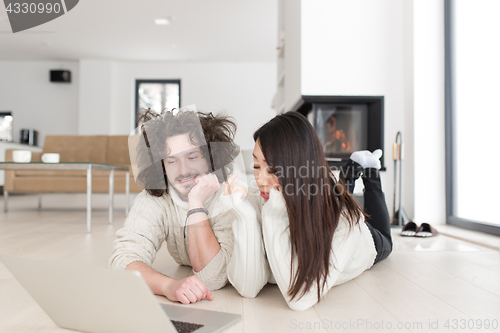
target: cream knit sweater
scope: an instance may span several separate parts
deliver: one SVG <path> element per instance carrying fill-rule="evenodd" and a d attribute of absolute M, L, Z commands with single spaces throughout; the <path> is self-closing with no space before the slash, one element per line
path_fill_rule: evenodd
<path fill-rule="evenodd" d="M 165 194 L 161 197 L 152 196 L 145 189 L 136 198 L 123 227 L 116 233 L 117 237 L 114 243 L 114 250 L 108 265 L 113 268 L 125 269 L 132 262 L 139 261 L 151 266 L 161 245 L 165 240 L 170 254 L 179 265 L 191 266 L 188 250 L 188 237 L 184 238 L 184 224 L 188 209 L 188 202 L 183 201 L 174 189 L 170 186 L 170 194 Z M 220 250 L 212 260 L 199 272 L 192 272 L 211 290 L 221 289 L 227 282 L 227 266 L 233 250 L 233 235 L 231 229 L 233 218 L 232 213 L 222 205 L 220 197 L 223 192 L 222 185 L 219 190 L 205 201 L 205 207 L 209 212 L 209 220 L 213 231 L 220 244 Z"/>
<path fill-rule="evenodd" d="M 271 190 L 269 201 L 265 205 L 258 189 L 250 189 L 247 200 L 239 193 L 221 197 L 225 205 L 232 207 L 235 214 L 235 220 L 233 224 L 233 231 L 235 238 L 234 252 L 228 267 L 228 277 L 230 282 L 243 297 L 255 297 L 267 282 L 276 282 L 287 303 L 291 309 L 300 311 L 306 310 L 318 302 L 316 284 L 299 299 L 290 300 L 288 294 L 291 278 L 291 249 L 289 223 L 284 198 L 279 191 Z M 333 238 L 331 263 L 335 268 L 331 266 L 326 285 L 321 296 L 327 293 L 333 286 L 341 284 L 353 279 L 372 266 L 376 255 L 376 251 L 372 236 L 363 219 L 359 221 L 359 226 L 355 226 L 349 231 L 348 221 L 342 216 Z"/>

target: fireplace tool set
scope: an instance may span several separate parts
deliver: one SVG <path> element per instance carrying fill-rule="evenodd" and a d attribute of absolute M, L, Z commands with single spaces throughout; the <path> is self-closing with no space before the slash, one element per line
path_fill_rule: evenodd
<path fill-rule="evenodd" d="M 402 134 L 401 132 L 397 132 L 396 139 L 393 145 L 394 174 L 394 195 L 393 216 L 391 225 L 401 227 L 410 221 L 402 205 L 402 162 L 404 158 L 404 152 Z M 396 205 L 396 198 L 398 195 L 398 205 Z M 398 170 L 398 163 L 399 165 L 399 173 Z"/>

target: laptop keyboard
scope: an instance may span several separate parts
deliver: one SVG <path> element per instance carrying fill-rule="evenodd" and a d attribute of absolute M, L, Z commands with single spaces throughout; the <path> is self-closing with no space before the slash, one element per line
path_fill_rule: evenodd
<path fill-rule="evenodd" d="M 205 325 L 191 323 L 173 320 L 172 321 L 172 322 L 174 326 L 179 333 L 190 333 L 204 326 Z"/>

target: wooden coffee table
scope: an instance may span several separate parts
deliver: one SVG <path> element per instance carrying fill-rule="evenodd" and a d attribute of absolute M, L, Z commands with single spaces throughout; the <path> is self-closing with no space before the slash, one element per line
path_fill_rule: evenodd
<path fill-rule="evenodd" d="M 111 225 L 113 222 L 113 210 L 114 188 L 114 171 L 126 171 L 126 205 L 125 209 L 127 214 L 129 207 L 129 190 L 130 186 L 129 181 L 130 174 L 128 166 L 92 163 L 48 163 L 38 162 L 26 163 L 4 162 L 0 162 L 0 170 L 54 170 L 77 171 L 87 171 L 86 180 L 87 178 L 87 232 L 91 233 L 91 212 L 92 176 L 92 171 L 110 171 L 109 180 L 109 221 Z M 8 208 L 8 191 L 4 191 L 4 211 L 7 212 Z"/>

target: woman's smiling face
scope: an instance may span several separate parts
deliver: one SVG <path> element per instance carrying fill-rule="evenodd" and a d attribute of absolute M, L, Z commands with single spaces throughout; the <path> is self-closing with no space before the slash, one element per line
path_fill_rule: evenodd
<path fill-rule="evenodd" d="M 275 174 L 271 173 L 270 169 L 265 159 L 260 145 L 260 141 L 257 140 L 253 151 L 254 167 L 254 176 L 262 197 L 263 197 L 266 202 L 269 198 L 269 193 L 272 188 L 277 189 L 279 186 L 279 181 Z"/>

